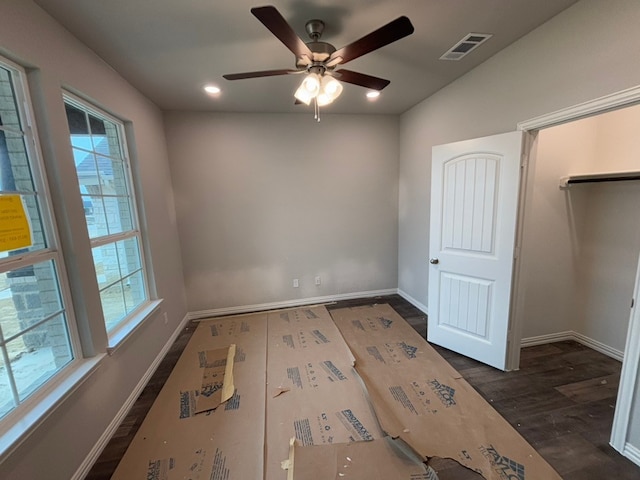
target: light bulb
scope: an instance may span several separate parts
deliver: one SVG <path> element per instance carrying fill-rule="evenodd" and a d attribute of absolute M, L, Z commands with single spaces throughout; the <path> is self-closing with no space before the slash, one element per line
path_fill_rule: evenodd
<path fill-rule="evenodd" d="M 341 83 L 334 78 L 329 76 L 323 76 L 321 84 L 321 91 L 318 97 L 318 101 L 319 105 L 326 105 L 331 103 L 342 93 L 343 87 Z M 321 101 L 320 96 L 324 96 Z"/>
<path fill-rule="evenodd" d="M 202 88 L 206 91 L 205 92 L 211 95 L 216 95 L 220 93 L 220 88 L 214 85 L 207 85 Z"/>
<path fill-rule="evenodd" d="M 320 89 L 320 79 L 318 75 L 314 73 L 309 73 L 301 83 L 294 95 L 294 97 L 304 104 L 309 105 L 312 99 L 316 97 Z"/>
<path fill-rule="evenodd" d="M 333 98 L 325 92 L 321 92 L 316 98 L 316 99 L 318 106 L 325 106 L 333 102 Z"/>
<path fill-rule="evenodd" d="M 324 89 L 324 91 L 331 96 L 335 95 L 338 91 L 340 87 L 340 85 L 338 81 L 332 78 L 325 82 Z"/>
<path fill-rule="evenodd" d="M 305 89 L 312 95 L 317 94 L 320 88 L 320 81 L 317 74 L 311 73 L 303 80 L 303 85 Z"/>

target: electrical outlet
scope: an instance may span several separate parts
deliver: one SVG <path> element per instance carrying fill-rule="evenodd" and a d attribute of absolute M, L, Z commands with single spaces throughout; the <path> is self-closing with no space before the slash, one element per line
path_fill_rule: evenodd
<path fill-rule="evenodd" d="M 320 276 L 316 276 L 315 279 L 315 284 L 316 286 L 320 286 L 321 284 L 321 278 Z"/>
<path fill-rule="evenodd" d="M 293 286 L 294 288 L 298 288 L 299 286 L 299 279 L 295 278 L 293 280 Z"/>

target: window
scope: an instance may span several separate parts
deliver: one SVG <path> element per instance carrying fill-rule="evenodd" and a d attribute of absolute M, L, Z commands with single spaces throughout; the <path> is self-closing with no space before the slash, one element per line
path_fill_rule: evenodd
<path fill-rule="evenodd" d="M 63 273 L 63 260 L 57 245 L 57 239 L 41 163 L 38 155 L 32 128 L 28 121 L 28 101 L 23 72 L 20 68 L 0 58 L 0 417 L 3 425 L 9 425 L 9 417 L 16 418 L 29 408 L 28 403 L 35 404 L 38 396 L 54 383 L 53 378 L 60 378 L 60 373 L 72 364 L 78 351 L 75 331 L 70 320 L 71 312 L 67 309 L 69 293 L 61 279 Z M 16 219 L 20 221 L 26 218 L 29 222 L 22 222 L 27 228 L 22 232 L 29 232 L 31 239 L 15 248 Z"/>
<path fill-rule="evenodd" d="M 76 98 L 65 94 L 65 105 L 75 164 L 93 256 L 106 328 L 110 337 L 129 322 L 135 312 L 148 302 L 149 297 L 143 260 L 141 235 L 138 225 L 131 172 L 127 156 L 123 124 L 117 120 Z"/>

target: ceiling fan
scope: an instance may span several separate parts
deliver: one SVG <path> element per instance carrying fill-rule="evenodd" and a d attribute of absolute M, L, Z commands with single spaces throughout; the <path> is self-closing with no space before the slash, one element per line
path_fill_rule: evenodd
<path fill-rule="evenodd" d="M 293 74 L 308 73 L 295 94 L 296 102 L 309 105 L 313 100 L 318 120 L 318 108 L 332 102 L 342 92 L 342 85 L 336 80 L 364 87 L 376 91 L 382 91 L 391 81 L 342 68 L 338 70 L 336 68 L 346 63 L 407 36 L 413 33 L 414 28 L 407 16 L 401 16 L 358 40 L 339 49 L 328 43 L 320 40 L 325 25 L 323 21 L 316 19 L 308 21 L 305 27 L 312 41 L 306 43 L 300 38 L 274 6 L 253 7 L 250 12 L 273 33 L 295 56 L 296 69 L 281 69 L 230 74 L 222 75 L 226 80 L 233 80 Z"/>

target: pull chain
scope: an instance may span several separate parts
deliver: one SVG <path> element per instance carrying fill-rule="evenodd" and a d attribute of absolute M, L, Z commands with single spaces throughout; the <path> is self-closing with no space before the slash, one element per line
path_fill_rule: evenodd
<path fill-rule="evenodd" d="M 317 122 L 320 122 L 320 113 L 319 106 L 317 101 L 317 97 L 315 98 L 314 99 L 314 120 L 315 118 Z"/>

